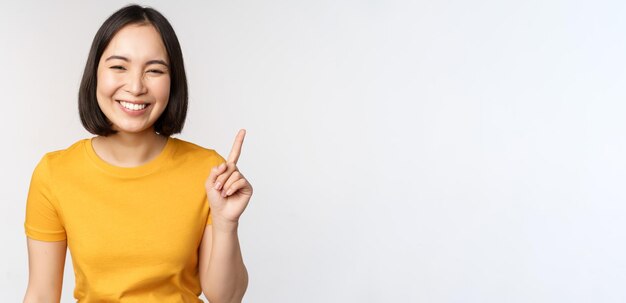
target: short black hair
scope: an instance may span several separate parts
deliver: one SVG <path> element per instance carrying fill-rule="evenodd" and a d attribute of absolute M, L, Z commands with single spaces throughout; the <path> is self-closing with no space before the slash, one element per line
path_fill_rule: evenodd
<path fill-rule="evenodd" d="M 185 121 L 188 104 L 188 92 L 186 76 L 181 48 L 177 37 L 171 25 L 165 17 L 153 8 L 136 5 L 129 5 L 113 13 L 101 26 L 94 37 L 84 71 L 79 90 L 78 103 L 80 118 L 83 125 L 90 133 L 103 136 L 117 133 L 112 127 L 111 123 L 101 110 L 98 104 L 96 95 L 97 81 L 97 71 L 99 62 L 104 51 L 115 34 L 123 27 L 130 24 L 149 24 L 155 27 L 162 39 L 169 59 L 170 80 L 170 93 L 168 103 L 164 111 L 154 124 L 155 132 L 168 137 L 181 132 Z"/>

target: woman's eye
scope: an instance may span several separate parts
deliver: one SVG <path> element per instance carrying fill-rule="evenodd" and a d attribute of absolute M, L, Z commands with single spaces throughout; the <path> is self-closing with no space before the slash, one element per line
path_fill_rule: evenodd
<path fill-rule="evenodd" d="M 154 70 L 148 70 L 148 72 L 156 73 L 161 74 L 165 73 L 164 72 L 160 70 L 156 70 L 152 69 Z"/>
<path fill-rule="evenodd" d="M 113 69 L 124 70 L 125 68 L 121 66 L 112 66 L 109 68 Z"/>

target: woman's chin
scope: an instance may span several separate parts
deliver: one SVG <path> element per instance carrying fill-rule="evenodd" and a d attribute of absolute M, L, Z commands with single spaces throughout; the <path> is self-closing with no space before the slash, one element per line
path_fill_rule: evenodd
<path fill-rule="evenodd" d="M 152 133 L 154 132 L 151 127 L 130 126 L 125 126 L 121 127 L 117 126 L 115 126 L 112 128 L 118 132 L 118 133 L 131 134 L 135 134 L 135 135 L 147 133 Z"/>

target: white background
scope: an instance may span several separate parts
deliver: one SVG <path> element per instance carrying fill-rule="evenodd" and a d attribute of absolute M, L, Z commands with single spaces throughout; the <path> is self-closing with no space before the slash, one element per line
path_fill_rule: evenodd
<path fill-rule="evenodd" d="M 252 201 L 241 220 L 240 241 L 251 281 L 244 302 L 626 302 L 626 118 L 626 1 L 330 1 L 269 0 L 265 1 L 145 1 L 163 13 L 175 27 L 183 49 L 190 87 L 190 107 L 186 127 L 179 137 L 227 155 L 238 128 L 248 129 L 239 167 L 256 188 Z M 80 124 L 77 108 L 78 86 L 92 39 L 104 19 L 127 2 L 113 1 L 21 2 L 0 3 L 0 76 L 2 147 L 0 151 L 2 273 L 0 283 L 3 302 L 21 302 L 28 280 L 26 240 L 23 228 L 26 196 L 32 171 L 43 154 L 91 136 Z M 62 302 L 71 302 L 74 278 L 68 254 Z"/>

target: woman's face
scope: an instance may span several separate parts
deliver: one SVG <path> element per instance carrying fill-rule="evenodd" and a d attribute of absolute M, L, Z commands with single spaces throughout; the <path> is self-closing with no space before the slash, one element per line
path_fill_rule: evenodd
<path fill-rule="evenodd" d="M 145 25 L 131 24 L 120 29 L 112 39 L 104 51 L 98 64 L 96 93 L 99 106 L 105 115 L 113 124 L 112 128 L 120 132 L 135 133 L 146 131 L 154 132 L 153 125 L 162 113 L 167 105 L 170 91 L 170 78 L 168 56 L 160 35 L 152 25 Z"/>

